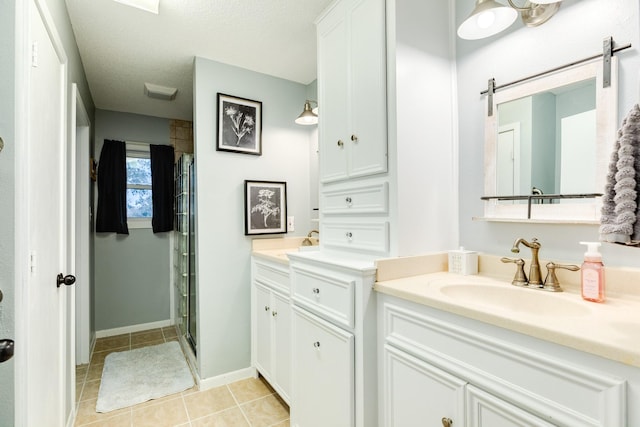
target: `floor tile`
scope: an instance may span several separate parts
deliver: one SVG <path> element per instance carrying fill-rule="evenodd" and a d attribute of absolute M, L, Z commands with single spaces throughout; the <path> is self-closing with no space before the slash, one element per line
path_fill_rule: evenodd
<path fill-rule="evenodd" d="M 91 362 L 89 366 L 89 371 L 93 365 L 98 364 L 102 364 L 107 356 L 113 352 L 129 351 L 130 347 L 131 346 L 129 346 L 114 350 L 106 350 L 104 351 L 96 352 L 92 355 Z"/>
<path fill-rule="evenodd" d="M 273 427 L 290 427 L 290 420 L 288 419 L 284 421 L 283 421 L 272 426 Z"/>
<path fill-rule="evenodd" d="M 131 334 L 131 342 L 132 346 L 148 342 L 162 340 L 160 341 L 164 342 L 164 337 L 161 329 L 154 329 L 156 330 L 145 331 Z"/>
<path fill-rule="evenodd" d="M 251 378 L 246 378 L 248 379 L 241 380 L 228 385 L 229 388 L 239 404 L 240 404 L 272 394 L 273 392 L 261 379 Z"/>
<path fill-rule="evenodd" d="M 97 399 L 101 381 L 99 380 L 92 381 L 87 381 L 84 385 L 84 387 L 79 401 L 82 401 L 92 399 Z"/>
<path fill-rule="evenodd" d="M 144 342 L 134 343 L 131 345 L 131 349 L 135 349 L 152 346 L 161 344 L 165 343 L 165 339 L 159 339 L 157 340 L 148 341 Z"/>
<path fill-rule="evenodd" d="M 123 335 L 101 338 L 97 340 L 95 345 L 94 352 L 116 349 L 130 346 L 130 334 L 123 334 Z"/>
<path fill-rule="evenodd" d="M 189 420 L 182 397 L 174 399 L 153 405 L 138 409 L 132 410 L 132 427 L 171 427 L 190 422 Z"/>
<path fill-rule="evenodd" d="M 226 386 L 223 386 L 183 396 L 190 419 L 196 419 L 202 417 L 236 406 L 236 404 L 230 392 Z"/>
<path fill-rule="evenodd" d="M 85 424 L 82 426 L 93 427 L 131 427 L 131 413 L 124 413 L 126 414 L 119 415 L 100 421 L 94 422 L 89 424 Z"/>
<path fill-rule="evenodd" d="M 106 413 L 98 413 L 95 411 L 97 399 L 92 399 L 79 402 L 78 411 L 76 417 L 76 421 L 75 425 L 78 426 L 97 421 L 103 421 L 110 418 L 131 412 L 130 408 L 126 408 Z"/>
<path fill-rule="evenodd" d="M 274 395 L 269 395 L 269 396 L 240 405 L 242 410 L 249 420 L 252 427 L 267 427 L 285 420 L 289 418 L 289 412 L 287 407 Z"/>
<path fill-rule="evenodd" d="M 86 381 L 97 380 L 101 379 L 104 363 L 96 363 L 98 364 L 93 364 L 91 365 L 87 374 Z"/>
<path fill-rule="evenodd" d="M 235 408 L 228 409 L 221 412 L 191 421 L 191 427 L 250 427 L 241 411 L 238 407 L 233 407 Z"/>

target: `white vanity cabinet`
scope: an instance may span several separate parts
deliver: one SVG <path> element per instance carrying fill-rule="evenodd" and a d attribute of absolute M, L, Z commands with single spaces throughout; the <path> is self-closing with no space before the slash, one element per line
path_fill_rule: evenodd
<path fill-rule="evenodd" d="M 524 426 L 547 427 L 555 426 L 576 427 L 627 427 L 627 382 L 623 371 L 601 369 L 605 365 L 577 363 L 576 359 L 590 359 L 579 354 L 562 357 L 547 348 L 550 344 L 466 318 L 384 294 L 378 294 L 380 378 L 380 426 L 444 426 L 443 418 L 452 420 L 452 427 L 463 426 L 520 427 Z"/>
<path fill-rule="evenodd" d="M 290 265 L 293 317 L 291 423 L 292 427 L 324 427 L 328 426 L 355 427 L 377 426 L 377 362 L 375 341 L 376 327 L 376 307 L 373 286 L 375 278 L 375 268 L 371 263 L 328 260 L 320 253 L 312 254 L 290 254 Z"/>
<path fill-rule="evenodd" d="M 290 403 L 291 377 L 291 315 L 289 277 L 288 266 L 253 256 L 252 261 L 252 364 L 286 402 Z"/>
<path fill-rule="evenodd" d="M 386 90 L 385 7 L 385 0 L 342 0 L 333 4 L 317 21 L 318 47 L 318 103 L 321 111 L 319 123 L 320 181 L 324 183 L 380 173 L 387 172 Z"/>

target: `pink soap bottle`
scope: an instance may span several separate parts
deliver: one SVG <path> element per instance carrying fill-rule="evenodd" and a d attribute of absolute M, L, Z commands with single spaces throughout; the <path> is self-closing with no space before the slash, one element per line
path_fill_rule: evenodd
<path fill-rule="evenodd" d="M 605 301 L 605 287 L 604 266 L 602 262 L 602 255 L 598 252 L 598 248 L 601 244 L 598 242 L 579 242 L 587 246 L 587 251 L 584 255 L 584 261 L 581 268 L 581 290 L 582 298 L 588 301 L 601 303 Z"/>

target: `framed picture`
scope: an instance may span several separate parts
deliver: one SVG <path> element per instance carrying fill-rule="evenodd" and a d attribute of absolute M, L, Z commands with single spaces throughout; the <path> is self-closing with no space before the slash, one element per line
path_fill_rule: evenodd
<path fill-rule="evenodd" d="M 262 102 L 251 100 L 218 93 L 217 96 L 217 109 L 218 113 L 217 122 L 217 145 L 216 149 L 219 151 L 227 151 L 257 155 L 262 155 Z"/>
<path fill-rule="evenodd" d="M 286 182 L 260 181 L 253 181 L 245 180 L 245 235 L 270 234 L 287 233 L 287 213 Z"/>

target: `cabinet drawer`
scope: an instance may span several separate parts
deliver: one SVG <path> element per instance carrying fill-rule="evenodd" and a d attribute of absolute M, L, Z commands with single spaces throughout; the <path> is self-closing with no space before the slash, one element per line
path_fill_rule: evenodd
<path fill-rule="evenodd" d="M 325 221 L 322 231 L 322 238 L 325 246 L 330 246 L 344 249 L 355 250 L 379 254 L 386 254 L 389 250 L 389 224 L 385 221 L 376 222 L 356 223 L 341 222 L 341 223 Z"/>
<path fill-rule="evenodd" d="M 324 191 L 322 194 L 322 211 L 324 215 L 337 214 L 353 214 L 376 213 L 388 213 L 388 184 L 385 182 L 380 184 Z"/>
<path fill-rule="evenodd" d="M 355 281 L 326 275 L 292 266 L 293 298 L 294 302 L 323 317 L 350 328 L 354 328 L 354 293 Z"/>
<path fill-rule="evenodd" d="M 290 289 L 289 273 L 287 269 L 283 269 L 274 265 L 257 261 L 254 261 L 254 280 L 259 283 L 282 291 L 288 294 Z"/>

